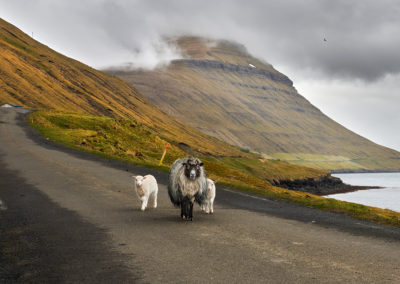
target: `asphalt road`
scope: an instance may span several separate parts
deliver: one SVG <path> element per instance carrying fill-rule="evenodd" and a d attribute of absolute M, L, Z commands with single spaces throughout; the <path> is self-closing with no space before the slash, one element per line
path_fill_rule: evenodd
<path fill-rule="evenodd" d="M 343 215 L 318 211 L 289 203 L 218 187 L 214 215 L 206 215 L 196 207 L 193 222 L 180 220 L 180 211 L 172 206 L 168 198 L 166 186 L 167 175 L 120 162 L 111 161 L 62 147 L 41 137 L 32 129 L 26 125 L 22 110 L 0 109 L 0 282 L 10 283 L 17 282 L 60 283 L 67 282 L 92 283 L 180 283 L 185 282 L 210 283 L 400 283 L 400 229 L 382 226 L 357 220 Z M 131 174 L 154 174 L 159 182 L 159 207 L 141 212 L 133 188 Z"/>

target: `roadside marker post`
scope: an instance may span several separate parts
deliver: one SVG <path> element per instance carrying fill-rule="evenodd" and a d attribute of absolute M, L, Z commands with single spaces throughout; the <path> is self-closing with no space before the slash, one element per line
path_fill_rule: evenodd
<path fill-rule="evenodd" d="M 161 166 L 164 159 L 169 146 L 171 145 L 168 143 L 167 144 L 164 150 L 163 154 L 159 163 L 159 166 Z"/>

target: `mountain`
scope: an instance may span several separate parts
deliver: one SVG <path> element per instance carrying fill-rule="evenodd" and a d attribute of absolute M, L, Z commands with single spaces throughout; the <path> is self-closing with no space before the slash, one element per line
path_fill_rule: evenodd
<path fill-rule="evenodd" d="M 35 109 L 50 109 L 112 117 L 118 119 L 134 119 L 152 128 L 169 141 L 191 148 L 198 152 L 205 153 L 210 153 L 217 156 L 242 156 L 246 154 L 236 148 L 208 136 L 199 131 L 177 121 L 152 104 L 134 88 L 119 78 L 106 74 L 56 52 L 48 47 L 36 41 L 14 26 L 1 19 L 0 21 L 0 105 L 4 103 L 13 103 Z"/>
<path fill-rule="evenodd" d="M 65 56 L 36 41 L 12 25 L 0 19 L 0 104 L 11 103 L 39 110 L 29 117 L 29 122 L 46 137 L 72 147 L 111 158 L 157 168 L 159 160 L 166 144 L 171 143 L 164 163 L 164 171 L 175 159 L 190 155 L 196 155 L 204 161 L 210 176 L 218 179 L 221 184 L 265 190 L 280 191 L 272 185 L 282 180 L 307 180 L 314 179 L 316 183 L 321 184 L 332 180 L 327 171 L 288 164 L 284 161 L 268 160 L 258 155 L 228 144 L 178 121 L 159 109 L 133 87 L 121 79 L 94 69 L 86 65 Z M 284 192 L 282 196 L 293 196 Z"/>
<path fill-rule="evenodd" d="M 226 41 L 211 40 L 197 37 L 184 36 L 173 41 L 184 53 L 184 58 L 172 61 L 168 66 L 149 71 L 145 70 L 131 70 L 127 68 L 113 68 L 105 71 L 111 74 L 117 76 L 132 84 L 147 98 L 171 116 L 207 134 L 237 146 L 261 153 L 267 158 L 277 158 L 300 164 L 333 170 L 400 170 L 400 153 L 396 151 L 376 144 L 352 132 L 325 115 L 297 92 L 292 81 L 269 64 L 250 55 L 242 45 Z"/>

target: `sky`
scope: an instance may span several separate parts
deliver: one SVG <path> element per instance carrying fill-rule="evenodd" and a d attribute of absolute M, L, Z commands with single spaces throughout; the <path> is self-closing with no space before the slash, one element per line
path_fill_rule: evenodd
<path fill-rule="evenodd" d="M 0 0 L 0 17 L 57 51 L 98 69 L 130 63 L 135 67 L 151 69 L 180 57 L 179 50 L 165 43 L 164 38 L 182 35 L 193 35 L 211 38 L 232 40 L 245 45 L 251 54 L 269 63 L 292 80 L 297 91 L 327 115 L 349 129 L 377 143 L 400 151 L 400 0 L 334 0 L 214 0 L 67 0 L 63 1 L 45 0 Z"/>

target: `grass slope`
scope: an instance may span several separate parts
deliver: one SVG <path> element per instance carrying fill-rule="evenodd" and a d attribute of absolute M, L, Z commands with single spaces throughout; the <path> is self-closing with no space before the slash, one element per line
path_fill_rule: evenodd
<path fill-rule="evenodd" d="M 86 65 L 58 53 L 36 41 L 12 25 L 0 19 L 0 104 L 8 102 L 35 109 L 52 109 L 80 113 L 85 113 L 123 119 L 133 119 L 161 133 L 171 141 L 186 144 L 191 144 L 194 150 L 206 153 L 210 150 L 217 155 L 226 156 L 246 155 L 232 146 L 223 143 L 177 121 L 157 108 L 132 87 L 120 79 L 96 70 Z"/>
<path fill-rule="evenodd" d="M 166 172 L 174 160 L 188 155 L 187 151 L 191 146 L 182 148 L 177 142 L 172 142 L 163 165 L 158 167 L 158 163 L 168 138 L 155 131 L 149 127 L 135 120 L 113 119 L 113 118 L 55 111 L 39 111 L 30 115 L 29 122 L 41 132 L 44 136 L 73 148 L 82 150 L 105 157 L 134 163 L 158 169 Z M 246 156 L 234 157 L 226 157 L 216 156 L 211 153 L 201 153 L 196 154 L 204 161 L 206 169 L 210 177 L 217 180 L 219 184 L 250 192 L 288 200 L 302 204 L 309 207 L 344 213 L 359 218 L 400 227 L 400 213 L 382 209 L 330 199 L 306 193 L 289 190 L 272 186 L 269 181 L 283 179 L 299 179 L 307 177 L 319 178 L 324 176 L 328 172 L 309 168 L 296 166 L 282 161 L 265 159 L 258 155 L 250 153 Z"/>
<path fill-rule="evenodd" d="M 153 141 L 154 153 L 165 146 L 165 141 L 184 149 L 186 153 L 208 157 L 240 157 L 244 159 L 252 157 L 251 153 L 246 153 L 237 148 L 206 135 L 199 131 L 177 121 L 158 109 L 132 87 L 120 79 L 96 70 L 86 65 L 58 53 L 35 40 L 7 22 L 0 20 L 0 93 L 0 103 L 9 102 L 36 109 L 51 109 L 74 113 L 68 116 L 59 116 L 58 120 L 64 119 L 65 130 L 79 117 L 79 124 L 90 119 L 84 114 L 101 115 L 95 122 L 105 121 L 107 125 L 112 121 L 124 121 L 131 120 L 132 128 L 137 124 L 159 137 Z M 105 152 L 114 151 L 122 153 L 120 148 L 130 150 L 124 153 L 129 156 L 136 155 L 136 162 L 140 162 L 141 151 L 126 145 L 122 138 L 119 145 L 108 145 L 109 140 L 105 139 L 107 147 L 101 150 Z M 320 174 L 324 171 L 311 171 L 305 168 L 297 167 L 292 167 L 294 176 L 298 175 L 295 171 L 303 172 L 303 176 Z M 147 159 L 155 158 L 151 152 L 145 152 Z M 89 144 L 96 150 L 96 143 L 92 143 L 91 138 L 87 138 Z M 147 138 L 143 133 L 137 133 L 137 139 L 142 135 Z M 149 141 L 142 141 L 147 145 Z M 148 146 L 146 151 L 150 151 Z"/>
<path fill-rule="evenodd" d="M 174 61 L 171 65 L 151 71 L 137 70 L 108 70 L 110 74 L 116 75 L 131 83 L 144 95 L 163 110 L 181 121 L 186 122 L 207 134 L 237 146 L 273 156 L 277 153 L 300 153 L 329 156 L 342 156 L 346 158 L 342 161 L 332 161 L 323 163 L 313 160 L 303 160 L 301 164 L 328 169 L 336 169 L 400 170 L 400 153 L 376 144 L 350 131 L 329 118 L 297 93 L 290 80 L 271 66 L 253 57 L 242 47 L 226 42 L 218 42 L 192 37 L 184 37 L 177 40 L 178 44 L 187 54 L 185 59 Z M 300 164 L 299 160 L 288 162 Z"/>

